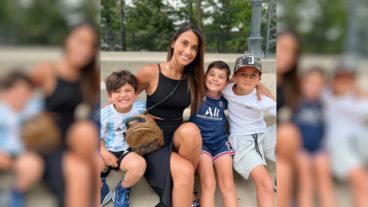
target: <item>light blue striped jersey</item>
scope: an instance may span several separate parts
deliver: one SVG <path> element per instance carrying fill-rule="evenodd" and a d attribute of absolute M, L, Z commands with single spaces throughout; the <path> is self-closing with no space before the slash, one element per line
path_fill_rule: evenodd
<path fill-rule="evenodd" d="M 10 105 L 4 101 L 0 101 L 0 152 L 4 152 L 13 155 L 17 155 L 23 151 L 24 147 L 21 138 L 22 123 L 27 119 L 28 119 L 39 113 L 43 107 L 42 97 L 38 96 L 33 96 L 27 103 L 22 111 L 17 111 L 19 112 L 13 110 Z"/>
<path fill-rule="evenodd" d="M 101 109 L 101 121 L 100 134 L 100 138 L 104 140 L 106 148 L 110 151 L 115 152 L 127 150 L 129 146 L 128 145 L 125 140 L 124 134 L 126 130 L 125 124 L 127 119 L 128 119 L 139 114 L 142 114 L 145 110 L 146 106 L 146 102 L 140 101 L 136 101 L 138 102 L 134 102 L 131 111 L 124 113 L 120 113 L 114 108 L 113 103 Z"/>

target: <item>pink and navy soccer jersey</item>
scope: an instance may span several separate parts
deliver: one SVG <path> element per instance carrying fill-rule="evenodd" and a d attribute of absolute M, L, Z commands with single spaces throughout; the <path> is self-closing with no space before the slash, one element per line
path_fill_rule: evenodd
<path fill-rule="evenodd" d="M 300 130 L 302 137 L 303 145 L 304 149 L 311 153 L 315 152 L 321 149 L 323 142 L 324 130 L 324 126 L 322 109 L 322 105 L 320 101 L 313 102 L 309 102 L 303 99 L 296 109 L 292 118 L 293 122 L 297 125 Z"/>
<path fill-rule="evenodd" d="M 190 117 L 190 121 L 196 124 L 200 129 L 203 141 L 203 145 L 217 145 L 217 143 L 222 143 L 223 140 L 227 140 L 228 138 L 225 132 L 225 125 L 226 121 L 225 110 L 228 104 L 226 99 L 222 96 L 217 98 L 205 96 L 200 106 L 198 113 Z"/>

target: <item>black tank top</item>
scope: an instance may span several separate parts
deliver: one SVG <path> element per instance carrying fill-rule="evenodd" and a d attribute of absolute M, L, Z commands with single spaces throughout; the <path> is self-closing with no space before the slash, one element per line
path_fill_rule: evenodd
<path fill-rule="evenodd" d="M 191 101 L 191 96 L 188 88 L 188 84 L 187 77 L 184 77 L 181 81 L 177 89 L 174 94 L 165 101 L 159 105 L 149 111 L 149 113 L 155 116 L 162 118 L 166 120 L 176 120 L 182 118 L 183 113 L 184 109 L 190 105 Z M 147 95 L 147 108 L 148 108 L 159 102 L 161 100 L 165 98 L 174 88 L 179 80 L 175 80 L 167 77 L 162 74 L 161 71 L 160 65 L 158 65 L 159 69 L 159 78 L 158 85 L 155 91 L 152 95 Z"/>
<path fill-rule="evenodd" d="M 57 76 L 56 85 L 54 91 L 50 95 L 46 97 L 45 104 L 46 110 L 50 112 L 56 116 L 57 123 L 61 130 L 63 139 L 63 143 L 65 144 L 65 135 L 67 130 L 74 121 L 74 113 L 77 106 L 83 101 L 82 94 L 81 86 L 79 81 L 73 82 L 68 81 L 64 80 Z"/>

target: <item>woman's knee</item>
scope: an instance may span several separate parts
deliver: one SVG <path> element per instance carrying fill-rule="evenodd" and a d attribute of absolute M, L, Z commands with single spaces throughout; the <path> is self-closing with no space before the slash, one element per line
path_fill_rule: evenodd
<path fill-rule="evenodd" d="M 75 153 L 80 156 L 89 157 L 90 154 L 96 152 L 98 147 L 98 133 L 97 129 L 93 123 L 89 121 L 80 121 L 73 124 L 68 131 L 66 136 L 67 138 L 67 143 L 71 151 Z"/>
<path fill-rule="evenodd" d="M 288 158 L 292 157 L 297 153 L 301 146 L 301 138 L 300 133 L 296 126 L 294 124 L 290 123 L 283 123 L 278 126 L 277 131 L 277 137 L 276 152 L 278 157 L 281 157 Z"/>
<path fill-rule="evenodd" d="M 195 124 L 191 123 L 187 122 L 189 123 L 185 123 L 179 127 L 175 133 L 175 140 L 176 142 L 180 142 L 180 144 L 184 144 L 190 146 L 197 147 L 195 148 L 201 147 L 202 143 L 202 141 L 200 131 L 198 127 Z"/>

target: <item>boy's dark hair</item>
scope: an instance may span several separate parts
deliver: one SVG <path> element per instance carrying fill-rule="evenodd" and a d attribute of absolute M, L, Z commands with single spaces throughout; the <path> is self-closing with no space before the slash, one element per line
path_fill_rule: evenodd
<path fill-rule="evenodd" d="M 6 89 L 5 90 L 10 88 L 13 87 L 16 82 L 21 81 L 25 82 L 31 88 L 35 87 L 34 86 L 34 84 L 30 77 L 23 72 L 19 69 L 15 69 L 15 70 L 9 73 L 4 77 L 1 79 L 0 84 L 2 89 Z"/>
<path fill-rule="evenodd" d="M 222 69 L 220 70 L 225 70 L 225 71 L 227 75 L 227 79 L 228 81 L 231 71 L 230 73 L 230 69 L 229 65 L 222 61 L 214 61 L 212 62 L 208 65 L 207 70 L 205 74 L 207 75 L 207 74 L 210 70 L 210 69 L 215 68 Z"/>
<path fill-rule="evenodd" d="M 138 84 L 136 79 L 134 75 L 128 71 L 126 70 L 121 70 L 123 71 L 115 72 L 114 72 L 107 77 L 106 77 L 105 81 L 107 93 L 110 94 L 115 91 L 121 87 L 126 84 L 130 84 L 134 89 L 136 92 L 138 88 Z"/>
<path fill-rule="evenodd" d="M 302 72 L 301 72 L 300 76 L 303 77 L 311 74 L 316 72 L 320 74 L 320 75 L 324 77 L 325 75 L 325 71 L 322 67 L 318 66 L 313 66 L 308 69 Z"/>

